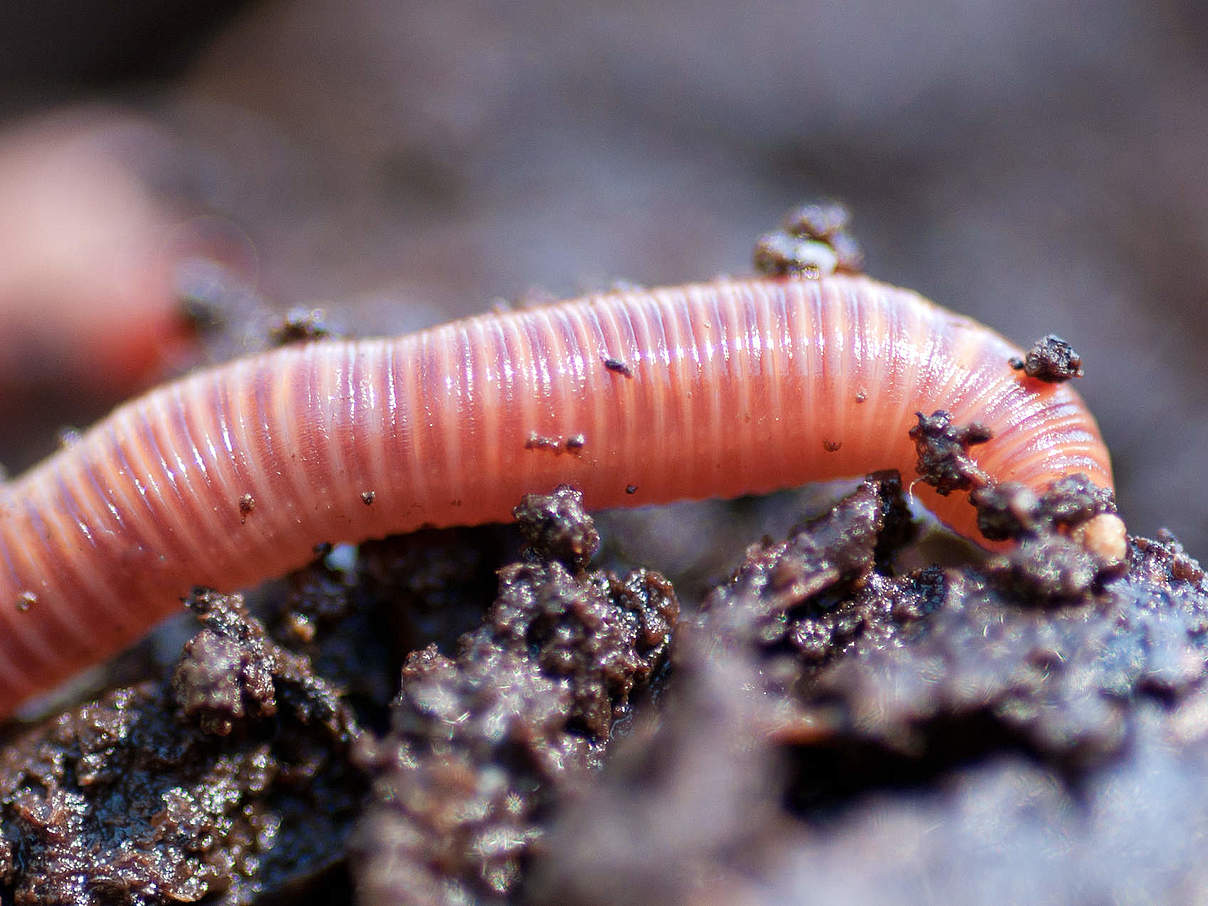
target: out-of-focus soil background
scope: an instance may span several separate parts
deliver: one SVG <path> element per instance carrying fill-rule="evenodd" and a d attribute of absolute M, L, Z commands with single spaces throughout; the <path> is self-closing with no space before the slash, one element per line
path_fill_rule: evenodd
<path fill-rule="evenodd" d="M 1134 532 L 1169 527 L 1197 554 L 1208 547 L 1208 485 L 1200 479 L 1208 432 L 1203 305 L 1208 295 L 1208 18 L 1194 2 L 979 2 L 613 3 L 430 4 L 361 0 L 224 3 L 13 3 L 0 12 L 0 108 L 8 125 L 69 105 L 78 125 L 193 230 L 201 230 L 262 296 L 281 305 L 355 306 L 342 320 L 360 333 L 408 330 L 539 288 L 562 297 L 619 279 L 653 285 L 748 270 L 752 238 L 797 200 L 827 195 L 850 203 L 872 273 L 969 313 L 1025 344 L 1051 330 L 1073 341 L 1088 363 L 1082 387 L 1115 454 L 1121 508 Z M 54 439 L 5 433 L 4 464 L 19 467 L 53 446 Z M 108 104 L 81 115 L 78 104 Z"/>

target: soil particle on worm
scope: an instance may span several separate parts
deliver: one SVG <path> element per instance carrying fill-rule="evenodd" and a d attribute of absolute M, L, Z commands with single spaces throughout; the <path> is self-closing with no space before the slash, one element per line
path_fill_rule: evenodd
<path fill-rule="evenodd" d="M 759 273 L 770 276 L 784 276 L 814 279 L 836 272 L 857 273 L 862 272 L 864 257 L 861 248 L 849 231 L 850 214 L 843 205 L 833 202 L 821 202 L 801 205 L 786 214 L 780 229 L 766 233 L 757 240 L 753 256 L 754 266 Z"/>
<path fill-rule="evenodd" d="M 1097 517 L 1116 512 L 1114 496 L 1110 490 L 1098 487 L 1080 473 L 1055 481 L 1044 493 L 1038 494 L 1020 484 L 1009 482 L 975 488 L 970 495 L 970 502 L 977 508 L 979 529 L 990 540 L 1014 540 L 1018 544 L 987 562 L 986 570 L 1003 592 L 1013 594 L 1022 601 L 1043 602 L 1078 599 L 1092 590 L 1106 572 L 1113 571 L 1115 564 L 1106 563 L 1071 536 L 1067 530 L 1089 524 Z"/>
<path fill-rule="evenodd" d="M 757 272 L 766 276 L 787 276 L 816 280 L 834 273 L 837 267 L 837 255 L 827 243 L 797 236 L 781 231 L 772 231 L 760 237 L 754 249 L 753 263 Z"/>
<path fill-rule="evenodd" d="M 543 450 L 561 454 L 563 450 L 561 438 L 542 435 L 536 432 L 530 432 L 525 443 L 525 449 L 532 450 Z"/>
<path fill-rule="evenodd" d="M 1069 342 L 1055 335 L 1049 334 L 1037 341 L 1027 352 L 1025 358 L 1011 358 L 1009 363 L 1013 369 L 1022 371 L 1029 377 L 1052 383 L 1059 383 L 1084 375 L 1081 357 Z"/>
<path fill-rule="evenodd" d="M 326 312 L 320 308 L 305 308 L 297 307 L 289 310 L 283 317 L 280 323 L 271 329 L 272 344 L 278 346 L 282 346 L 294 343 L 307 342 L 336 335 L 328 322 Z"/>
<path fill-rule="evenodd" d="M 567 437 L 542 435 L 531 431 L 525 443 L 525 449 L 532 450 L 541 450 L 559 454 L 566 453 L 577 456 L 581 454 L 587 442 L 586 436 L 581 433 L 576 433 Z"/>
<path fill-rule="evenodd" d="M 824 201 L 801 205 L 787 213 L 782 222 L 782 229 L 791 236 L 824 242 L 829 245 L 836 255 L 836 270 L 848 273 L 858 273 L 863 270 L 864 254 L 859 244 L 850 231 L 851 214 L 847 207 L 835 201 Z"/>
<path fill-rule="evenodd" d="M 990 540 L 1018 539 L 1057 529 L 1075 527 L 1099 515 L 1117 513 L 1113 492 L 1092 483 L 1083 474 L 1074 474 L 1055 481 L 1042 495 L 1016 482 L 1004 482 L 974 489 L 970 495 L 970 501 L 977 508 L 979 529 Z"/>
<path fill-rule="evenodd" d="M 621 375 L 627 378 L 632 378 L 634 373 L 632 367 L 624 361 L 609 357 L 604 357 L 602 360 L 605 367 L 608 370 Z"/>
<path fill-rule="evenodd" d="M 916 466 L 920 479 L 935 487 L 938 493 L 945 495 L 955 490 L 966 490 L 987 485 L 990 479 L 967 454 L 971 446 L 989 441 L 993 435 L 988 429 L 976 423 L 960 426 L 953 424 L 950 413 L 938 409 L 929 416 L 917 412 L 918 423 L 909 432 L 916 445 L 918 457 Z"/>

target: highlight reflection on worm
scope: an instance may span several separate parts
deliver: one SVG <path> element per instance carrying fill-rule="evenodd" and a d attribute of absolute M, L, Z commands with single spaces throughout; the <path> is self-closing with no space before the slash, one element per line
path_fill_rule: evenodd
<path fill-rule="evenodd" d="M 1109 458 L 1093 419 L 1073 389 L 1023 377 L 1007 364 L 1020 351 L 984 326 L 935 306 L 916 294 L 865 278 L 835 275 L 818 280 L 750 279 L 598 295 L 535 309 L 474 317 L 396 339 L 321 342 L 285 348 L 194 374 L 121 407 L 71 446 L 0 489 L 0 713 L 130 642 L 178 604 L 194 584 L 231 590 L 304 564 L 318 541 L 356 541 L 417 528 L 504 520 L 522 494 L 574 483 L 593 508 L 754 493 L 892 467 L 912 475 L 916 451 L 907 433 L 918 411 L 948 410 L 956 423 L 980 422 L 995 436 L 970 454 L 988 475 L 1043 490 L 1055 478 L 1081 471 L 1098 485 L 1111 487 Z M 960 494 L 944 498 L 923 487 L 924 502 L 955 529 L 976 538 L 973 510 Z"/>

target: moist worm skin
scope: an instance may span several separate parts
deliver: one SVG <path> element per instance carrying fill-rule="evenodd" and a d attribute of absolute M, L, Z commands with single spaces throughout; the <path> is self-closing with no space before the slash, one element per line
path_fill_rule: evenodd
<path fill-rule="evenodd" d="M 1052 480 L 1077 471 L 1110 488 L 1110 461 L 1093 419 L 1072 389 L 1024 377 L 1007 363 L 1021 351 L 990 330 L 911 293 L 862 277 L 834 276 L 819 280 L 737 280 L 594 296 L 535 309 L 475 317 L 394 339 L 316 342 L 281 349 L 194 374 L 122 406 L 77 441 L 0 490 L 0 713 L 123 647 L 168 613 L 194 584 L 232 590 L 303 565 L 320 541 L 354 541 L 431 526 L 504 521 L 522 495 L 574 483 L 593 509 L 760 492 L 892 467 L 913 475 L 915 451 L 908 434 L 918 411 L 948 410 L 957 424 L 979 421 L 995 436 L 970 454 L 995 480 L 1018 480 L 1040 491 Z M 943 498 L 920 486 L 925 504 L 955 529 L 977 538 L 973 511 L 962 493 Z"/>

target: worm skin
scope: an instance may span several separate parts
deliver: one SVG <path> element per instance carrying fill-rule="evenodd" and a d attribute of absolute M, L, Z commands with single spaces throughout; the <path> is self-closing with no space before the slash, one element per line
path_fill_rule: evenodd
<path fill-rule="evenodd" d="M 1042 489 L 1053 479 L 1079 471 L 1110 488 L 1110 462 L 1093 419 L 1072 389 L 1025 378 L 1007 363 L 1021 351 L 985 327 L 936 306 L 916 294 L 862 277 L 832 276 L 819 281 L 772 279 L 737 280 L 588 297 L 537 309 L 480 316 L 394 339 L 320 342 L 288 347 L 195 374 L 123 406 L 67 448 L 0 490 L 0 713 L 125 645 L 170 611 L 193 584 L 235 589 L 306 563 L 316 542 L 365 539 L 430 526 L 505 520 L 522 494 L 572 482 L 594 508 L 760 492 L 892 467 L 913 475 L 915 452 L 908 433 L 917 411 L 948 410 L 956 423 L 981 422 L 995 435 L 971 454 L 990 476 Z M 973 511 L 961 493 L 943 499 L 921 489 L 937 516 L 975 538 Z"/>

